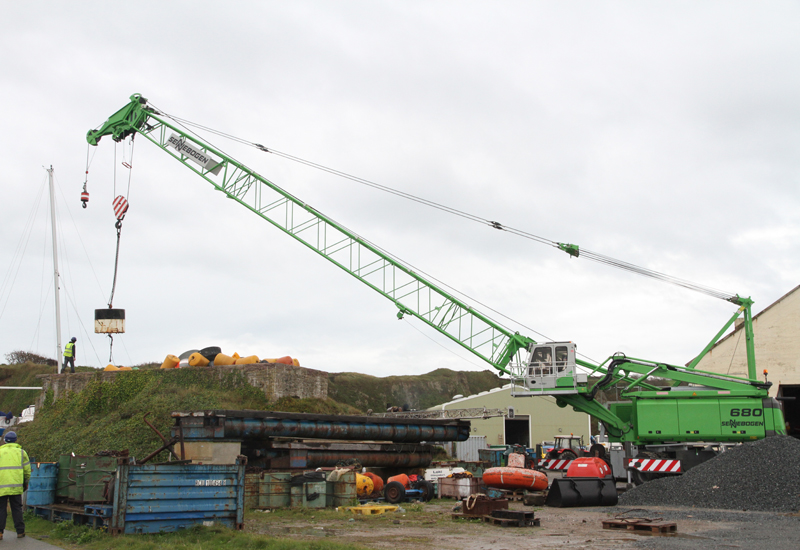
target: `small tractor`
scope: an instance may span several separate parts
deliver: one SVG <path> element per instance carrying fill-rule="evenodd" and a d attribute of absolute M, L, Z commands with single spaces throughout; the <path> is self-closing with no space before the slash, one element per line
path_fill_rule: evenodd
<path fill-rule="evenodd" d="M 563 435 L 555 436 L 555 440 L 554 447 L 548 452 L 547 459 L 554 459 L 573 460 L 579 457 L 595 457 L 605 459 L 606 453 L 605 447 L 599 443 L 595 443 L 587 450 L 584 444 L 583 436 L 576 436 L 571 434 L 567 436 Z"/>

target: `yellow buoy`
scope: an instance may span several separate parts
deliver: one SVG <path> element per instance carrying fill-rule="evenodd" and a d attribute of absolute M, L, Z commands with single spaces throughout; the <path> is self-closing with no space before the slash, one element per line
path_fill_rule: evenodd
<path fill-rule="evenodd" d="M 107 371 L 118 371 L 119 369 L 119 368 L 111 364 L 109 364 L 102 370 Z"/>
<path fill-rule="evenodd" d="M 299 360 L 296 358 L 292 358 L 292 362 L 293 366 L 299 367 L 300 365 Z"/>
<path fill-rule="evenodd" d="M 190 354 L 188 361 L 190 366 L 200 366 L 200 367 L 208 365 L 210 361 L 197 352 Z"/>
<path fill-rule="evenodd" d="M 356 487 L 358 496 L 367 496 L 371 495 L 374 489 L 374 485 L 372 479 L 366 476 L 356 473 Z"/>
<path fill-rule="evenodd" d="M 177 368 L 180 362 L 180 360 L 177 356 L 169 354 L 166 357 L 160 368 L 163 369 Z"/>
<path fill-rule="evenodd" d="M 233 357 L 220 353 L 215 356 L 214 361 L 214 366 L 220 366 L 233 365 L 235 360 Z"/>
<path fill-rule="evenodd" d="M 235 364 L 237 365 L 254 364 L 259 362 L 259 358 L 255 355 L 245 357 L 241 357 L 237 359 L 235 359 Z"/>
<path fill-rule="evenodd" d="M 236 359 L 240 358 L 240 355 L 236 352 L 235 351 L 231 357 L 234 359 Z"/>

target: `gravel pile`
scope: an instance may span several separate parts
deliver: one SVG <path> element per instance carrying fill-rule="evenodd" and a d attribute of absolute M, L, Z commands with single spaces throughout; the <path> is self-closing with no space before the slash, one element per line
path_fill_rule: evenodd
<path fill-rule="evenodd" d="M 800 510 L 800 440 L 787 436 L 774 436 L 755 442 L 735 447 L 679 476 L 661 478 L 648 482 L 622 494 L 619 500 L 619 506 L 671 506 L 734 510 L 747 510 L 777 512 L 795 512 Z"/>

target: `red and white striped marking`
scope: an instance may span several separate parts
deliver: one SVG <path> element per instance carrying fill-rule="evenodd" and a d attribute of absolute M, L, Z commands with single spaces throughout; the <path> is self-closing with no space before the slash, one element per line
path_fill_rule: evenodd
<path fill-rule="evenodd" d="M 124 217 L 128 209 L 128 201 L 121 195 L 115 198 L 113 202 L 113 207 L 115 215 L 118 220 L 122 220 Z"/>
<path fill-rule="evenodd" d="M 682 473 L 680 460 L 664 459 L 635 459 L 627 459 L 628 468 L 630 468 L 645 472 L 674 473 Z"/>
<path fill-rule="evenodd" d="M 539 467 L 546 470 L 564 470 L 568 469 L 573 460 L 561 459 L 548 459 L 540 462 Z"/>

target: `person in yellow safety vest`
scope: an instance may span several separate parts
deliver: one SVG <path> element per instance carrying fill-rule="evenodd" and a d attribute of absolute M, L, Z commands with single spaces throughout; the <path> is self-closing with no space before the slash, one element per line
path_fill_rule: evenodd
<path fill-rule="evenodd" d="M 8 504 L 10 504 L 13 522 L 18 538 L 25 538 L 25 527 L 22 506 L 22 493 L 27 490 L 31 474 L 31 468 L 28 455 L 17 442 L 17 436 L 14 431 L 5 432 L 4 439 L 5 443 L 0 448 L 0 541 L 3 537 L 3 531 L 6 525 Z"/>
<path fill-rule="evenodd" d="M 69 343 L 66 344 L 65 349 L 63 353 L 64 357 L 64 362 L 62 372 L 65 372 L 67 365 L 70 365 L 70 372 L 73 373 L 76 371 L 74 369 L 75 365 L 74 363 L 76 355 L 76 346 L 75 348 L 76 337 L 72 337 Z"/>

